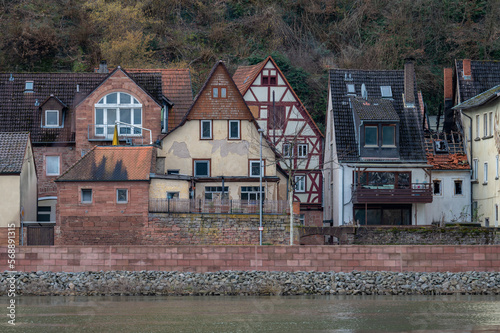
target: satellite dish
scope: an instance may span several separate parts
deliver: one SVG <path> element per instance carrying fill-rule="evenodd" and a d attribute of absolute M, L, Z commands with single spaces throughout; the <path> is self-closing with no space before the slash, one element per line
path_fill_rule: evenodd
<path fill-rule="evenodd" d="M 362 98 L 367 99 L 368 97 L 368 95 L 365 84 L 363 83 L 361 86 L 361 94 Z"/>

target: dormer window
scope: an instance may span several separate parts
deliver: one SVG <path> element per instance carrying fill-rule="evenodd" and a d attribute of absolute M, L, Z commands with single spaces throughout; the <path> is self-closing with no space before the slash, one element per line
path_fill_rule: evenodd
<path fill-rule="evenodd" d="M 45 113 L 45 127 L 58 127 L 59 125 L 59 111 L 57 110 L 46 110 Z"/>
<path fill-rule="evenodd" d="M 365 146 L 378 146 L 378 126 L 366 125 L 365 128 Z"/>
<path fill-rule="evenodd" d="M 355 85 L 353 84 L 347 84 L 347 94 L 350 95 L 354 95 L 356 94 L 355 89 Z"/>
<path fill-rule="evenodd" d="M 262 85 L 276 85 L 277 83 L 277 71 L 275 70 L 270 70 L 266 69 L 262 71 Z"/>
<path fill-rule="evenodd" d="M 25 92 L 33 92 L 34 88 L 34 82 L 32 81 L 26 81 L 25 84 Z"/>
<path fill-rule="evenodd" d="M 94 129 L 96 137 L 105 137 L 105 140 L 112 140 L 114 132 L 115 121 L 121 122 L 123 124 L 118 124 L 118 134 L 121 136 L 125 135 L 130 136 L 138 136 L 142 135 L 142 104 L 134 97 L 128 93 L 120 92 L 115 92 L 107 95 L 100 99 L 98 103 L 95 106 L 95 114 Z"/>
<path fill-rule="evenodd" d="M 380 86 L 381 94 L 382 98 L 392 98 L 392 91 L 391 86 Z"/>
<path fill-rule="evenodd" d="M 394 125 L 383 125 L 382 128 L 382 146 L 395 146 L 395 130 L 396 126 Z"/>

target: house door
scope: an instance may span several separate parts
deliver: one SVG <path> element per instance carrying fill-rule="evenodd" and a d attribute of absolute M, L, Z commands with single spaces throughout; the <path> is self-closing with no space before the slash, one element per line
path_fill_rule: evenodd
<path fill-rule="evenodd" d="M 34 245 L 54 245 L 54 226 L 27 226 L 27 246 Z"/>

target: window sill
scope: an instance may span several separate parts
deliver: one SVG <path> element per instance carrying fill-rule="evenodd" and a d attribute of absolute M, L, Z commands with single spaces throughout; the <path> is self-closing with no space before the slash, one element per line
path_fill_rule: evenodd
<path fill-rule="evenodd" d="M 479 137 L 477 137 L 473 140 L 475 141 L 479 141 L 482 139 Z"/>
<path fill-rule="evenodd" d="M 479 183 L 477 179 L 472 179 L 471 182 L 473 184 L 478 184 Z"/>
<path fill-rule="evenodd" d="M 483 140 L 493 138 L 493 135 L 488 135 L 490 136 L 486 136 L 482 137 Z"/>
<path fill-rule="evenodd" d="M 487 182 L 483 182 L 482 185 L 487 185 L 489 183 Z"/>

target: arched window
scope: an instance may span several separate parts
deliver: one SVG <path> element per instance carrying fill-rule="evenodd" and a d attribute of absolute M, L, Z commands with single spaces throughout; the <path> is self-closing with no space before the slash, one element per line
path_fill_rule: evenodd
<path fill-rule="evenodd" d="M 127 93 L 119 92 L 114 92 L 103 97 L 95 106 L 95 136 L 103 136 L 107 139 L 112 139 L 114 132 L 114 126 L 116 121 L 136 126 L 142 127 L 142 106 L 136 98 Z M 124 136 L 138 136 L 142 135 L 142 130 L 137 127 L 129 126 L 122 124 L 118 124 L 118 134 Z"/>

